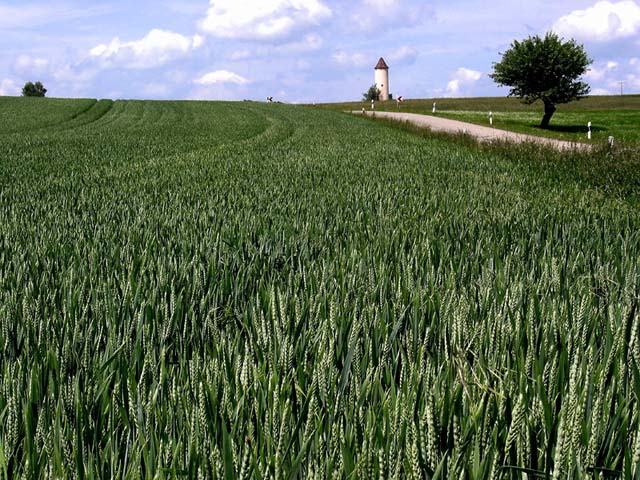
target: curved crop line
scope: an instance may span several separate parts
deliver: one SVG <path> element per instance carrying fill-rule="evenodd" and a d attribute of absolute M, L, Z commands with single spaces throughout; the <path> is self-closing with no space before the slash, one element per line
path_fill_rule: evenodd
<path fill-rule="evenodd" d="M 99 102 L 108 102 L 108 107 L 98 115 L 98 116 L 87 123 L 85 125 L 91 124 L 95 124 L 95 123 L 100 121 L 112 111 L 115 105 L 115 101 L 111 100 L 102 100 Z"/>
<path fill-rule="evenodd" d="M 258 116 L 260 116 L 267 121 L 267 125 L 265 129 L 254 136 L 243 139 L 244 143 L 258 142 L 265 138 L 277 141 L 279 143 L 293 136 L 295 132 L 296 128 L 292 120 L 288 118 L 281 112 L 276 112 L 280 115 L 276 116 L 270 114 L 274 112 L 265 113 L 259 109 L 251 108 L 245 108 L 244 110 Z"/>
<path fill-rule="evenodd" d="M 96 100 L 90 107 L 76 114 L 69 120 L 55 126 L 50 130 L 57 131 L 63 131 L 70 130 L 92 124 L 104 117 L 113 107 L 114 102 L 111 100 Z M 101 111 L 100 109 L 103 105 L 107 106 Z"/>
<path fill-rule="evenodd" d="M 51 123 L 38 126 L 29 129 L 32 132 L 37 132 L 45 130 L 51 130 L 55 131 L 68 124 L 81 117 L 94 108 L 99 101 L 95 99 L 90 99 L 88 106 L 84 107 L 58 123 Z M 11 133 L 19 133 L 18 131 Z"/>
<path fill-rule="evenodd" d="M 66 121 L 59 125 L 70 122 L 83 115 L 95 107 L 98 102 L 98 100 L 96 99 L 92 99 L 88 106 L 86 108 L 82 109 L 75 113 L 68 119 Z"/>
<path fill-rule="evenodd" d="M 236 147 L 241 144 L 246 145 L 260 144 L 262 142 L 268 142 L 271 144 L 280 143 L 293 136 L 296 129 L 292 121 L 281 114 L 276 116 L 272 115 L 272 112 L 266 113 L 259 109 L 243 107 L 240 110 L 261 119 L 265 121 L 264 129 L 251 136 L 237 140 L 223 143 L 195 148 L 185 151 L 177 151 L 169 154 L 162 157 L 164 161 L 175 159 L 186 158 L 185 155 L 189 155 L 192 158 L 215 151 L 232 148 Z M 195 113 L 192 111 L 188 113 L 193 121 Z M 163 114 L 167 114 L 165 110 Z"/>
<path fill-rule="evenodd" d="M 120 119 L 121 113 L 126 110 L 126 102 L 118 101 L 113 101 L 113 104 L 109 111 L 105 113 L 102 117 L 96 120 L 93 124 L 94 126 L 97 122 L 101 128 L 105 126 L 115 122 Z M 112 115 L 107 115 L 107 113 L 112 113 Z"/>
<path fill-rule="evenodd" d="M 77 125 L 75 125 L 71 128 L 82 127 L 95 123 L 101 119 L 111 111 L 114 105 L 114 101 L 110 100 L 100 100 L 96 102 L 93 108 L 84 113 L 86 114 L 78 118 L 82 121 Z M 88 121 L 83 121 L 87 117 L 91 117 L 91 115 L 94 111 L 98 110 L 98 112 L 97 116 L 88 119 Z M 99 107 L 106 104 L 106 108 L 99 112 Z"/>

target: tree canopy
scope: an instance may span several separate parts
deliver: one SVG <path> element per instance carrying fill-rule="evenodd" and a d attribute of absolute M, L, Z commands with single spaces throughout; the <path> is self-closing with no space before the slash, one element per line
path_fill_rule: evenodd
<path fill-rule="evenodd" d="M 35 82 L 35 83 L 31 82 L 27 82 L 24 86 L 22 90 L 22 95 L 28 97 L 44 97 L 47 91 L 43 84 L 39 81 Z"/>
<path fill-rule="evenodd" d="M 363 100 L 370 101 L 372 100 L 377 101 L 379 100 L 381 92 L 374 83 L 368 90 L 368 91 L 363 93 Z"/>
<path fill-rule="evenodd" d="M 494 63 L 494 73 L 490 75 L 498 84 L 511 87 L 509 95 L 522 98 L 525 103 L 531 103 L 542 99 L 545 107 L 545 113 L 540 127 L 547 128 L 557 105 L 579 99 L 590 92 L 590 86 L 579 80 L 592 62 L 585 51 L 583 46 L 578 44 L 574 40 L 564 41 L 554 33 L 547 33 L 544 37 L 534 36 L 521 41 L 514 41 L 508 50 L 502 54 L 501 62 Z"/>

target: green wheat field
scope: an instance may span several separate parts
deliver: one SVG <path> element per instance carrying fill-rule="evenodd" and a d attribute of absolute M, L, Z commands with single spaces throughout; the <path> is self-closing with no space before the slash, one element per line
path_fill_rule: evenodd
<path fill-rule="evenodd" d="M 0 97 L 0 478 L 450 479 L 640 478 L 640 159 L 600 149 L 590 154 L 560 153 L 528 145 L 479 146 L 460 139 L 414 132 L 320 108 L 243 103 L 68 100 Z"/>

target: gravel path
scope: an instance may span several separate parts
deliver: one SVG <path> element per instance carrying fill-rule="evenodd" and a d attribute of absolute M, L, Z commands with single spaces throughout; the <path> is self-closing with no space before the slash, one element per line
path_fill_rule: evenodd
<path fill-rule="evenodd" d="M 503 140 L 515 142 L 535 142 L 551 146 L 561 150 L 588 150 L 592 148 L 592 145 L 581 143 L 571 142 L 517 133 L 478 125 L 434 116 L 418 114 L 398 112 L 377 112 L 365 111 L 366 115 L 393 119 L 403 121 L 407 121 L 421 127 L 427 127 L 434 131 L 453 133 L 465 133 L 474 137 L 480 141 L 484 141 L 488 142 L 498 140 Z M 362 114 L 362 112 L 355 111 L 354 114 Z"/>

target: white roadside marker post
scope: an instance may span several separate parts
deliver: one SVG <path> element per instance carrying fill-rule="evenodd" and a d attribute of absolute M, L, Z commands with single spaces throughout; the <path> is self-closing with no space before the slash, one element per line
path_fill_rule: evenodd
<path fill-rule="evenodd" d="M 491 110 L 489 113 L 489 118 L 490 124 L 492 127 L 493 123 L 493 113 Z"/>
<path fill-rule="evenodd" d="M 613 147 L 614 143 L 614 137 L 609 135 L 608 140 L 609 147 Z"/>
<path fill-rule="evenodd" d="M 374 111 L 375 109 L 375 102 L 373 99 L 371 102 L 371 110 Z"/>
<path fill-rule="evenodd" d="M 436 112 L 436 102 L 434 102 L 433 105 L 432 113 L 435 114 Z"/>
<path fill-rule="evenodd" d="M 592 123 L 590 120 L 588 123 L 588 140 L 591 140 L 592 138 Z"/>

